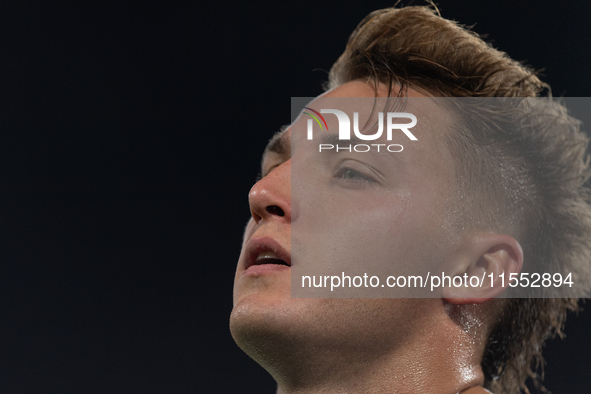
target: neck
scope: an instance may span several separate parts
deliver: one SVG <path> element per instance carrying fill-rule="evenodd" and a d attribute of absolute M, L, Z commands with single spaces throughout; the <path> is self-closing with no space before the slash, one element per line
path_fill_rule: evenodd
<path fill-rule="evenodd" d="M 480 365 L 485 337 L 480 324 L 473 324 L 474 316 L 458 317 L 458 307 L 445 305 L 440 316 L 430 316 L 429 323 L 418 330 L 401 345 L 391 346 L 385 341 L 375 338 L 375 346 L 356 344 L 318 347 L 318 343 L 311 349 L 302 344 L 292 353 L 293 357 L 284 358 L 290 364 L 283 368 L 277 364 L 269 370 L 278 383 L 277 394 L 300 394 L 367 393 L 407 393 L 430 392 L 455 394 L 469 390 L 482 385 L 484 378 Z M 462 324 L 462 321 L 471 321 L 472 324 Z"/>

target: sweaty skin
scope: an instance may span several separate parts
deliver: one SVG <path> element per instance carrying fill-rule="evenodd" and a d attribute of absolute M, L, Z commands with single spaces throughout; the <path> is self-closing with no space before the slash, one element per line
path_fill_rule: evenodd
<path fill-rule="evenodd" d="M 237 267 L 234 286 L 234 306 L 230 320 L 231 332 L 237 344 L 272 375 L 278 384 L 277 394 L 368 393 L 432 393 L 467 394 L 490 393 L 482 387 L 484 379 L 480 364 L 487 335 L 486 329 L 491 306 L 466 304 L 459 299 L 449 300 L 438 298 L 416 299 L 359 299 L 291 298 L 291 268 L 284 265 L 250 266 L 252 259 L 266 251 L 287 260 L 291 255 L 291 225 L 297 214 L 291 205 L 291 153 L 289 142 L 291 129 L 287 129 L 280 138 L 287 149 L 268 149 L 264 154 L 262 179 L 255 184 L 248 195 L 252 217 L 246 227 L 242 250 Z M 426 249 L 438 254 L 439 259 L 462 259 L 465 245 L 460 242 L 449 242 L 442 230 L 443 214 L 438 210 L 426 211 L 424 206 L 435 206 L 450 196 L 449 186 L 453 181 L 453 162 L 439 146 L 438 137 L 419 135 L 419 143 L 405 151 L 407 174 L 398 181 L 418 203 L 405 208 L 405 213 L 394 218 L 404 230 L 394 242 L 410 246 L 416 253 L 406 258 L 423 258 Z M 321 97 L 375 97 L 374 88 L 362 81 L 353 81 L 326 93 Z M 408 96 L 422 97 L 422 93 L 409 89 Z M 447 245 L 442 248 L 425 248 L 432 245 Z M 385 89 L 380 86 L 380 96 L 386 95 Z"/>

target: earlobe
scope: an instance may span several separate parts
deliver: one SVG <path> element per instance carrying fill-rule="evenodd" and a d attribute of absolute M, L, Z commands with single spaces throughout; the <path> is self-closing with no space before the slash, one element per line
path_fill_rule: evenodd
<path fill-rule="evenodd" d="M 442 291 L 442 297 L 451 304 L 479 304 L 497 297 L 505 291 L 509 282 L 510 273 L 520 273 L 523 263 L 523 251 L 517 240 L 509 235 L 501 234 L 479 234 L 467 240 L 468 244 L 462 248 L 462 252 L 457 257 L 456 263 L 452 268 L 451 277 L 461 277 L 461 282 L 457 279 L 446 284 Z"/>

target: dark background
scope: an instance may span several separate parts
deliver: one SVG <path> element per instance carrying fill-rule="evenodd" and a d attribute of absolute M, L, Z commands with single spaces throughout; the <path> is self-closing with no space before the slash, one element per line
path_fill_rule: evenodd
<path fill-rule="evenodd" d="M 244 224 L 248 218 L 247 193 L 258 172 L 259 155 L 270 135 L 290 119 L 290 96 L 317 96 L 328 70 L 343 49 L 348 35 L 368 12 L 394 4 L 390 1 L 337 2 L 252 2 L 162 3 L 48 2 L 21 0 L 0 2 L 0 350 L 0 393 L 274 393 L 274 384 L 270 377 L 236 347 L 227 328 L 232 302 L 232 282 Z M 439 3 L 443 16 L 471 25 L 514 58 L 542 69 L 556 96 L 590 96 L 591 84 L 588 71 L 591 60 L 590 3 L 546 1 L 491 0 L 475 2 L 443 0 Z M 591 326 L 591 313 L 586 312 L 566 326 L 567 340 L 552 342 L 547 348 L 547 385 L 555 393 L 588 392 L 591 385 L 591 341 L 586 334 Z"/>

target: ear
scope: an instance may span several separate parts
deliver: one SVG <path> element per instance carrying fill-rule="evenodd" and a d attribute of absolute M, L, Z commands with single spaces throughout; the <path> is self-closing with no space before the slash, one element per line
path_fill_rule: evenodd
<path fill-rule="evenodd" d="M 479 304 L 499 296 L 507 287 L 511 273 L 520 273 L 523 263 L 523 251 L 517 240 L 509 235 L 501 234 L 478 233 L 467 237 L 451 263 L 450 272 L 451 281 L 444 281 L 444 287 L 442 291 L 443 298 L 451 304 Z M 456 286 L 453 284 L 459 284 L 458 276 L 462 278 L 461 285 Z"/>

